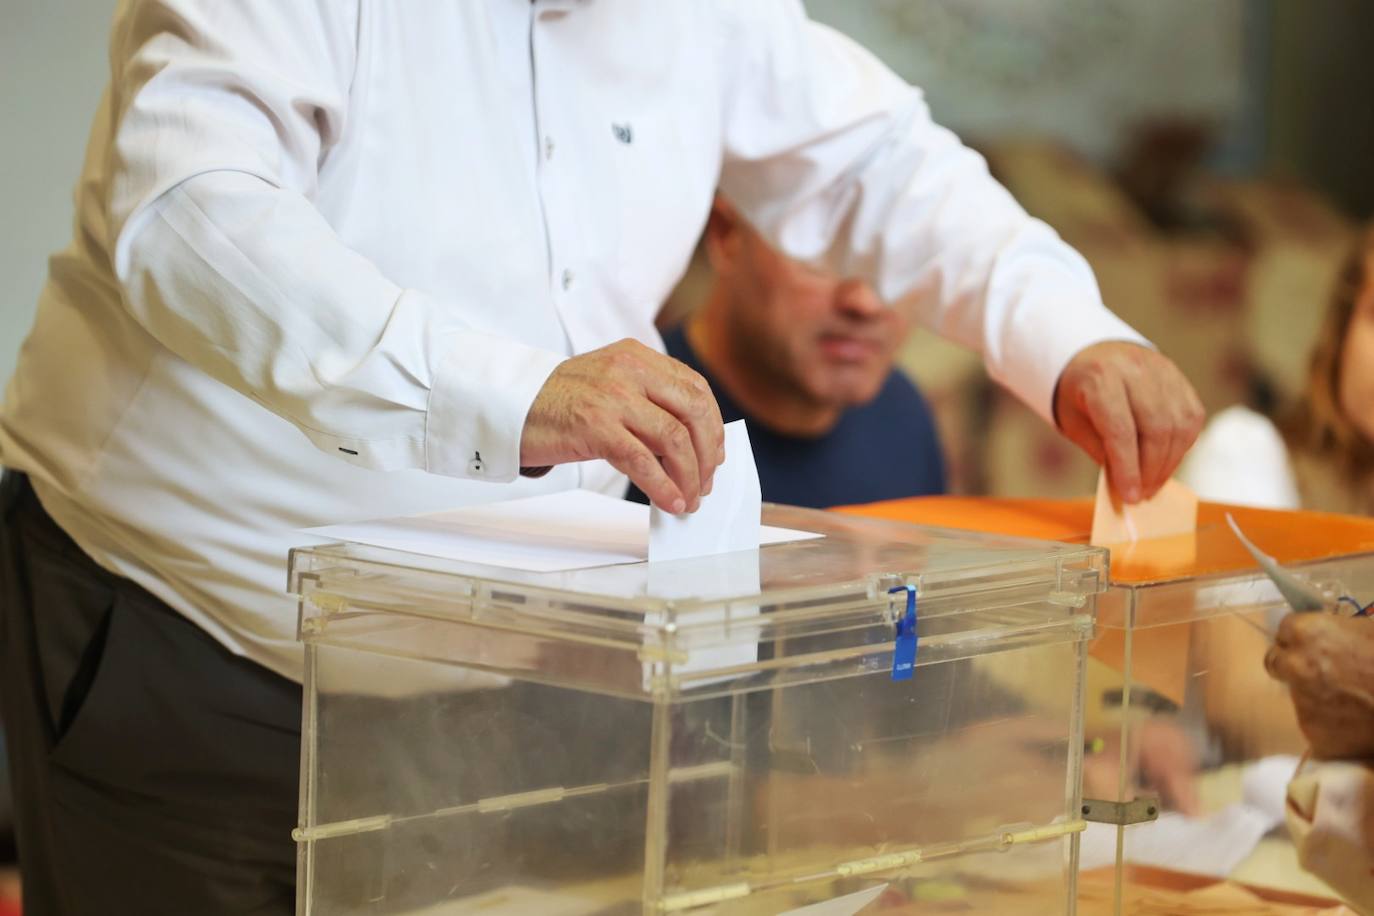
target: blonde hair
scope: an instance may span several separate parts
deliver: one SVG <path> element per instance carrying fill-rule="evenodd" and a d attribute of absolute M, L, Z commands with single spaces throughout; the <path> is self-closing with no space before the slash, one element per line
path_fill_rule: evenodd
<path fill-rule="evenodd" d="M 1374 471 L 1374 445 L 1356 427 L 1341 407 L 1339 394 L 1343 365 L 1344 342 L 1361 299 L 1374 295 L 1374 226 L 1370 226 L 1362 236 L 1343 268 L 1311 358 L 1306 389 L 1300 403 L 1290 412 L 1284 425 L 1285 436 L 1291 448 L 1329 465 L 1350 483 L 1362 481 Z"/>

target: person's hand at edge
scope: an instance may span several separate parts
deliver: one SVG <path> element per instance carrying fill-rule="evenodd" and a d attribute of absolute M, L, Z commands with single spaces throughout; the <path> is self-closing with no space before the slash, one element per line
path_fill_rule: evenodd
<path fill-rule="evenodd" d="M 1300 728 L 1311 744 L 1313 755 L 1320 759 L 1374 759 L 1374 620 L 1361 617 L 1344 617 L 1328 613 L 1290 613 L 1282 620 L 1264 662 L 1269 675 L 1289 685 Z"/>

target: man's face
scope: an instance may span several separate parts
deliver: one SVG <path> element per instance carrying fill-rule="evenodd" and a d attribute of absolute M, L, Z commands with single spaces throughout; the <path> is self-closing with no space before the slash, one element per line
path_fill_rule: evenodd
<path fill-rule="evenodd" d="M 1342 347 L 1339 398 L 1341 409 L 1368 442 L 1374 443 L 1374 282 L 1367 282 L 1359 294 Z M 1365 276 L 1374 279 L 1374 250 L 1366 255 Z"/>
<path fill-rule="evenodd" d="M 729 312 L 733 339 L 739 343 L 737 352 L 748 357 L 779 386 L 788 386 L 811 403 L 841 409 L 869 402 L 879 393 L 908 330 L 908 322 L 892 309 L 885 307 L 868 284 L 823 273 L 784 257 L 746 225 L 738 225 L 739 236 L 726 263 L 716 265 L 733 301 Z"/>

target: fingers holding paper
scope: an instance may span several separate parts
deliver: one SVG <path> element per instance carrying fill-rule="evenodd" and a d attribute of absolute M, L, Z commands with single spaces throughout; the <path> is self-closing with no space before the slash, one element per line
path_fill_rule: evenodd
<path fill-rule="evenodd" d="M 702 496 L 710 492 L 714 471 L 723 459 L 723 426 L 719 409 L 706 381 L 692 369 L 629 338 L 562 362 L 552 373 L 530 407 L 521 438 L 520 465 L 539 466 L 603 458 L 631 479 L 657 506 L 675 514 L 695 510 Z"/>
<path fill-rule="evenodd" d="M 1062 373 L 1055 393 L 1054 414 L 1062 432 L 1105 468 L 1113 490 L 1128 504 L 1151 497 L 1171 477 L 1202 428 L 1205 413 L 1193 387 L 1170 360 L 1150 348 L 1127 342 L 1102 342 L 1086 348 L 1073 357 Z"/>

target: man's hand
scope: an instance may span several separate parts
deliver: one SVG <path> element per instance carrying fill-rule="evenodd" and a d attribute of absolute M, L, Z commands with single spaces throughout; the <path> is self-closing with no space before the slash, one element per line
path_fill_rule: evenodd
<path fill-rule="evenodd" d="M 714 471 L 724 459 L 723 426 L 718 406 L 705 379 L 687 366 L 629 338 L 560 363 L 537 395 L 527 415 L 521 439 L 520 465 L 528 467 L 603 458 L 630 478 L 655 505 L 674 513 L 695 511 L 702 496 L 710 492 Z"/>
<path fill-rule="evenodd" d="M 1168 481 L 1201 430 L 1205 414 L 1196 392 L 1178 368 L 1167 358 L 1147 347 L 1125 342 L 1104 342 L 1087 347 L 1074 356 L 1060 376 L 1054 399 L 1054 416 L 1063 434 L 1106 468 L 1112 489 L 1129 504 L 1152 496 Z"/>
<path fill-rule="evenodd" d="M 1314 756 L 1327 759 L 1374 759 L 1374 620 L 1342 617 L 1325 613 L 1288 614 L 1280 624 L 1274 645 L 1265 656 L 1265 667 L 1272 676 L 1289 685 L 1301 729 L 1310 742 Z"/>

